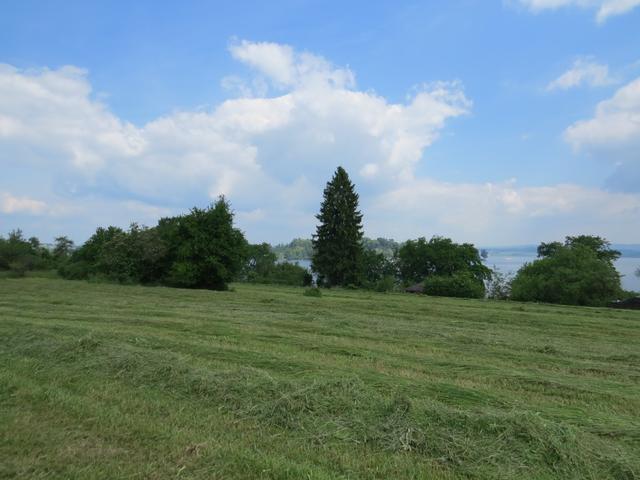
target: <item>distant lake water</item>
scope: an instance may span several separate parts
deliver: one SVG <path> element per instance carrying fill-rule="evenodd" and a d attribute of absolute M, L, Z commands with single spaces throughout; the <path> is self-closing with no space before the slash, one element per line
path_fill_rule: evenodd
<path fill-rule="evenodd" d="M 488 267 L 493 268 L 495 267 L 504 273 L 512 272 L 514 275 L 524 263 L 533 261 L 537 258 L 535 251 L 529 252 L 497 252 L 489 250 L 489 254 L 485 263 Z M 625 290 L 640 291 L 640 278 L 636 277 L 634 272 L 640 265 L 640 257 L 624 255 L 616 261 L 615 265 L 618 271 L 622 276 L 622 285 Z M 290 263 L 296 263 L 305 268 L 310 268 L 311 260 L 297 260 Z"/>

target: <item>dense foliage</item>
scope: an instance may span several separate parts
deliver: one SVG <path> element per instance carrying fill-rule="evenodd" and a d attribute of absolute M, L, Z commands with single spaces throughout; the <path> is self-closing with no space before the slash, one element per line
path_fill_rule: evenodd
<path fill-rule="evenodd" d="M 86 243 L 72 254 L 68 262 L 59 269 L 64 277 L 77 279 L 96 277 L 114 281 L 129 283 L 159 284 L 189 288 L 226 289 L 228 283 L 237 277 L 244 263 L 247 253 L 247 243 L 242 233 L 233 226 L 233 215 L 225 198 L 220 198 L 216 203 L 204 209 L 193 208 L 189 214 L 161 219 L 156 227 L 148 228 L 132 224 L 128 232 L 116 227 L 99 228 Z"/>
<path fill-rule="evenodd" d="M 272 248 L 268 243 L 266 243 L 249 245 L 247 249 L 247 256 L 241 276 L 241 280 L 252 282 L 258 282 L 263 278 L 268 276 L 272 268 L 276 263 L 277 257 Z"/>
<path fill-rule="evenodd" d="M 15 276 L 20 276 L 25 275 L 26 271 L 39 269 L 50 268 L 54 261 L 53 255 L 46 247 L 42 246 L 37 238 L 33 237 L 25 239 L 21 230 L 14 230 L 8 234 L 6 239 L 0 236 L 0 270 L 8 270 Z"/>
<path fill-rule="evenodd" d="M 165 279 L 166 283 L 173 286 L 193 288 L 226 289 L 228 283 L 236 277 L 242 268 L 246 254 L 247 243 L 241 231 L 233 227 L 233 216 L 229 204 L 224 198 L 220 198 L 215 204 L 206 209 L 193 208 L 189 214 L 176 217 L 161 219 L 158 225 L 160 235 L 166 243 L 168 252 L 167 259 L 168 270 Z"/>
<path fill-rule="evenodd" d="M 320 222 L 312 239 L 313 247 L 312 268 L 318 275 L 318 283 L 329 286 L 342 285 L 354 285 L 360 282 L 359 274 L 363 251 L 362 240 L 363 236 L 362 225 L 362 215 L 358 210 L 358 195 L 346 172 L 342 167 L 338 167 L 332 179 L 328 182 L 324 192 L 324 197 L 319 213 L 316 217 Z"/>
<path fill-rule="evenodd" d="M 430 276 L 449 276 L 461 272 L 469 272 L 471 276 L 481 282 L 491 277 L 491 270 L 482 263 L 482 259 L 479 252 L 473 245 L 468 243 L 458 244 L 447 238 L 435 236 L 428 241 L 423 237 L 405 242 L 398 252 L 398 267 L 401 278 L 406 282 L 419 282 Z"/>
<path fill-rule="evenodd" d="M 469 271 L 462 271 L 449 275 L 432 275 L 427 277 L 424 282 L 424 293 L 435 296 L 457 297 L 466 298 L 483 298 L 485 294 L 484 282 L 480 281 Z"/>
<path fill-rule="evenodd" d="M 106 228 L 99 227 L 84 245 L 71 254 L 69 260 L 59 267 L 59 271 L 63 277 L 74 279 L 99 278 L 126 283 L 160 283 L 163 276 L 167 250 L 166 244 L 159 235 L 158 230 L 132 224 L 128 232 L 113 226 Z"/>
<path fill-rule="evenodd" d="M 514 300 L 593 306 L 604 305 L 621 295 L 620 275 L 612 264 L 621 254 L 610 248 L 610 243 L 600 237 L 580 236 L 578 237 L 567 237 L 565 243 L 555 242 L 548 244 L 543 243 L 538 248 L 539 259 L 524 265 L 518 272 L 511 285 L 511 295 Z"/>
<path fill-rule="evenodd" d="M 277 262 L 277 256 L 268 243 L 253 245 L 249 245 L 248 250 L 248 256 L 241 276 L 241 280 L 253 283 L 260 283 L 279 284 L 297 286 L 309 286 L 312 282 L 312 276 L 306 269 L 296 264 L 285 262 Z"/>
<path fill-rule="evenodd" d="M 359 284 L 365 288 L 380 291 L 388 291 L 394 289 L 397 271 L 394 260 L 386 256 L 373 250 L 365 249 L 362 254 L 360 265 Z"/>
<path fill-rule="evenodd" d="M 491 278 L 491 270 L 484 265 L 479 251 L 471 243 L 458 244 L 447 238 L 434 236 L 428 241 L 423 237 L 405 242 L 398 251 L 396 256 L 398 272 L 401 280 L 406 284 L 424 282 L 425 293 L 435 295 L 476 298 L 484 296 L 485 289 L 484 282 Z"/>

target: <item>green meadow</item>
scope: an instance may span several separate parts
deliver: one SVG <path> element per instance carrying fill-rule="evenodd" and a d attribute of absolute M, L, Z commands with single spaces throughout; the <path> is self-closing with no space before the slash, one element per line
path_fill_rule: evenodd
<path fill-rule="evenodd" d="M 640 312 L 377 293 L 337 289 L 325 290 L 320 298 L 305 296 L 300 288 L 236 284 L 227 292 L 102 284 L 46 278 L 0 279 L 0 478 L 107 479 L 492 479 L 640 479 Z"/>

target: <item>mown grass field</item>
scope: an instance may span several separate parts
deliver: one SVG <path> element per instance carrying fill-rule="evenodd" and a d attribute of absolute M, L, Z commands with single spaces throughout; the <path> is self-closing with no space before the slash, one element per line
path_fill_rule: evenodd
<path fill-rule="evenodd" d="M 326 291 L 321 298 L 306 297 L 296 288 L 238 285 L 230 292 L 192 291 L 29 278 L 0 280 L 0 478 L 314 479 L 409 478 L 635 479 L 640 477 L 640 312 L 423 297 L 338 290 Z"/>

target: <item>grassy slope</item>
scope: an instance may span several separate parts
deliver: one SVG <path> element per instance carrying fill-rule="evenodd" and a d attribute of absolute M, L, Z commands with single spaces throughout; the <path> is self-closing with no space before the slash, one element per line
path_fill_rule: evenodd
<path fill-rule="evenodd" d="M 32 278 L 0 281 L 0 478 L 350 478 L 640 478 L 640 316 L 639 312 L 443 299 L 334 290 L 317 299 L 303 296 L 301 289 L 237 285 L 235 293 L 105 285 Z"/>

